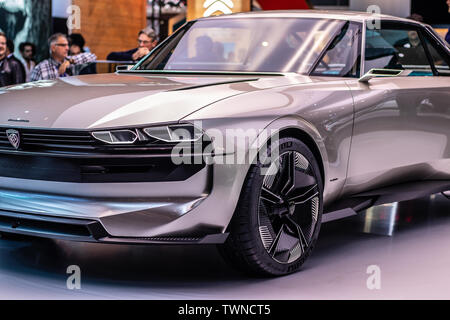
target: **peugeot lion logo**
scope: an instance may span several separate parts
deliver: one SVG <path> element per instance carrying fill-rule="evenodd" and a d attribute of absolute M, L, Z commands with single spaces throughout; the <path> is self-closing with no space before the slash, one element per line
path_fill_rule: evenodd
<path fill-rule="evenodd" d="M 235 7 L 232 1 L 233 0 L 206 0 L 203 6 L 206 10 L 202 16 L 206 17 L 210 16 L 216 12 L 220 12 L 224 14 L 231 14 L 232 12 L 231 8 Z"/>
<path fill-rule="evenodd" d="M 7 131 L 6 129 L 6 134 L 11 145 L 16 149 L 18 149 L 20 145 L 20 135 L 18 131 L 13 129 L 8 129 Z"/>

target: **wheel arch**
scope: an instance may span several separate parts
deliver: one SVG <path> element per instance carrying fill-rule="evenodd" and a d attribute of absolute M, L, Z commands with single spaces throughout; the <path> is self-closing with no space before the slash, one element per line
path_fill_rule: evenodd
<path fill-rule="evenodd" d="M 322 156 L 318 147 L 313 138 L 304 131 L 298 128 L 286 128 L 281 130 L 279 134 L 279 138 L 290 137 L 297 138 L 305 144 L 311 151 L 314 155 L 315 158 L 318 163 L 321 175 L 322 184 L 325 180 L 325 171 Z"/>
<path fill-rule="evenodd" d="M 278 134 L 278 138 L 291 137 L 298 139 L 306 145 L 310 149 L 314 156 L 319 167 L 323 188 L 325 190 L 328 173 L 328 157 L 323 139 L 318 130 L 309 122 L 297 116 L 290 116 L 276 119 L 267 124 L 264 129 L 267 133 L 263 140 L 258 137 L 257 139 L 253 141 L 247 150 L 248 153 L 252 149 L 257 150 L 261 150 L 267 143 L 270 137 Z M 241 198 L 244 186 L 250 172 L 255 159 L 247 167 L 241 183 L 239 181 L 239 195 L 233 205 L 233 212 L 230 216 L 230 220 L 233 218 L 235 210 Z M 228 230 L 230 221 L 228 221 L 224 230 Z M 255 153 L 253 156 L 257 156 Z"/>
<path fill-rule="evenodd" d="M 266 255 L 261 248 L 265 248 L 268 254 L 271 246 L 278 240 L 276 234 L 280 234 L 284 228 L 284 224 L 274 233 L 272 228 L 272 236 L 268 236 L 268 226 L 262 234 L 259 213 L 260 204 L 254 201 L 260 201 L 257 190 L 265 182 L 259 176 L 258 166 L 250 166 L 242 187 L 238 203 L 231 220 L 226 229 L 230 233 L 226 243 L 219 248 L 223 256 L 234 265 L 244 271 L 268 276 L 287 274 L 299 269 L 309 255 L 313 247 L 320 229 L 320 218 L 311 219 L 311 226 L 308 230 L 313 230 L 310 239 L 304 237 L 303 232 L 299 231 L 298 247 L 303 247 L 299 256 L 295 255 L 290 251 L 296 260 L 286 260 L 285 262 L 276 260 L 276 263 L 284 264 L 283 266 L 275 265 L 273 261 L 269 262 Z M 258 139 L 258 144 L 252 146 L 262 148 L 269 144 L 270 138 L 281 139 L 289 137 L 301 141 L 303 146 L 287 144 L 281 144 L 281 150 L 299 148 L 308 154 L 310 160 L 312 152 L 321 173 L 321 179 L 325 182 L 325 172 L 324 161 L 320 147 L 321 139 L 317 143 L 310 130 L 292 124 L 285 126 L 280 126 L 273 124 L 267 128 L 271 129 L 267 135 L 267 139 Z M 311 213 L 317 208 L 317 213 L 321 212 L 320 206 L 311 204 Z M 321 182 L 316 178 L 313 183 L 316 189 Z M 266 246 L 267 236 L 274 241 Z M 302 239 L 307 239 L 305 248 L 303 244 Z M 289 202 L 289 212 L 291 207 L 291 202 Z M 305 150 L 305 145 L 310 151 Z M 297 225 L 298 231 L 301 228 Z M 312 217 L 317 216 L 312 213 Z M 260 227 L 255 229 L 255 225 Z"/>
<path fill-rule="evenodd" d="M 270 123 L 266 128 L 269 132 L 278 133 L 279 138 L 290 137 L 296 138 L 303 142 L 312 152 L 319 166 L 322 181 L 325 189 L 325 182 L 326 182 L 328 159 L 323 139 L 317 129 L 310 123 L 303 119 L 296 116 L 292 116 L 290 117 L 285 117 L 277 119 Z M 258 150 L 264 145 L 258 145 Z M 264 144 L 268 142 L 265 140 Z M 273 134 L 269 135 L 273 137 Z"/>

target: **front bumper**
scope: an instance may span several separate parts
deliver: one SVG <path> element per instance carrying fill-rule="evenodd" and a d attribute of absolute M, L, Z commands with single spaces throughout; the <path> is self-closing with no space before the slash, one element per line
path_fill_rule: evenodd
<path fill-rule="evenodd" d="M 19 150 L 13 150 L 6 137 L 0 133 L 0 232 L 8 232 L 71 240 L 128 243 L 220 243 L 226 239 L 225 231 L 234 212 L 249 165 L 226 164 L 233 162 L 226 159 L 227 155 L 215 155 L 215 159 L 224 158 L 214 164 L 198 163 L 176 165 L 171 160 L 172 145 L 151 144 L 132 147 L 105 147 L 92 140 L 88 132 L 52 130 L 20 129 L 23 141 Z"/>
<path fill-rule="evenodd" d="M 31 214 L 23 214 L 15 212 L 0 211 L 0 232 L 20 234 L 24 235 L 72 241 L 124 244 L 217 244 L 224 243 L 229 233 L 222 233 L 193 237 L 117 237 L 109 235 L 105 229 L 99 221 L 82 219 L 66 218 L 61 218 Z"/>
<path fill-rule="evenodd" d="M 116 243 L 223 243 L 226 239 L 226 229 L 235 209 L 248 166 L 219 164 L 207 166 L 189 178 L 183 181 L 154 182 L 98 183 L 84 183 L 62 182 L 0 177 L 0 232 L 5 232 L 68 240 Z"/>

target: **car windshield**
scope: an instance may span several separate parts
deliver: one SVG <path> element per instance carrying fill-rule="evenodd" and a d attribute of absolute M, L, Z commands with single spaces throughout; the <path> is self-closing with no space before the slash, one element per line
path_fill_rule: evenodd
<path fill-rule="evenodd" d="M 246 72 L 294 72 L 304 74 L 308 73 L 326 46 L 331 40 L 335 32 L 340 29 L 345 22 L 337 20 L 305 18 L 285 18 L 281 19 L 273 18 L 217 18 L 196 21 L 187 24 L 145 58 L 136 66 L 135 70 L 211 71 Z"/>

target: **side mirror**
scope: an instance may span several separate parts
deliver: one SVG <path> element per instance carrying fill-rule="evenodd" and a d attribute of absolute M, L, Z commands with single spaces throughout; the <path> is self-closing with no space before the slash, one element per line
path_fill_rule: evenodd
<path fill-rule="evenodd" d="M 405 70 L 385 69 L 371 69 L 359 79 L 359 82 L 363 82 L 366 83 L 370 80 L 374 78 L 381 77 L 389 77 L 406 76 L 410 74 L 412 72 L 409 70 Z"/>
<path fill-rule="evenodd" d="M 128 71 L 135 65 L 119 65 L 117 66 L 116 67 L 116 71 Z"/>

